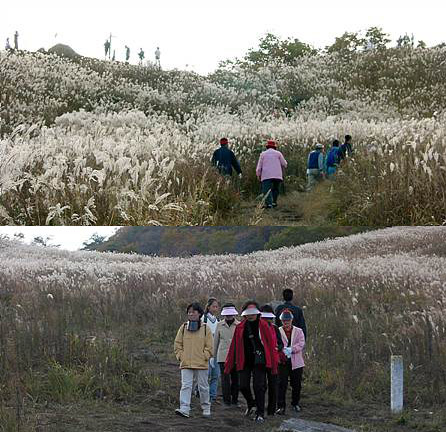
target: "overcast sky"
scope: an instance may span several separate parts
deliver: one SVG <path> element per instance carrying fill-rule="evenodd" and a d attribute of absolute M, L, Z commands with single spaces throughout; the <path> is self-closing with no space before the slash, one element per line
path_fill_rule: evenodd
<path fill-rule="evenodd" d="M 207 73 L 215 69 L 219 61 L 242 56 L 251 47 L 255 47 L 260 37 L 269 31 L 283 38 L 291 36 L 321 48 L 334 42 L 335 37 L 346 31 L 356 31 L 375 26 L 382 27 L 395 41 L 400 34 L 413 33 L 417 40 L 422 39 L 430 46 L 446 40 L 445 20 L 446 0 L 375 0 L 370 2 L 354 0 L 300 0 L 136 0 L 78 0 L 74 1 L 58 0 L 3 0 L 0 9 L 0 39 L 3 49 L 7 36 L 13 43 L 13 34 L 17 29 L 19 33 L 19 48 L 34 50 L 43 47 L 47 49 L 56 43 L 67 43 L 81 55 L 103 57 L 103 44 L 110 31 L 115 36 L 112 40 L 118 60 L 124 60 L 124 45 L 129 45 L 131 49 L 131 62 L 137 63 L 136 53 L 143 47 L 147 58 L 153 60 L 156 47 L 160 46 L 162 66 L 166 68 L 193 69 L 200 73 Z"/>
<path fill-rule="evenodd" d="M 76 227 L 72 226 L 38 227 L 34 227 L 28 226 L 24 227 L 20 226 L 16 227 L 10 226 L 5 227 L 0 227 L 0 235 L 5 234 L 12 238 L 15 233 L 23 233 L 25 236 L 24 241 L 29 244 L 36 237 L 41 237 L 45 238 L 50 237 L 50 243 L 54 245 L 59 243 L 61 249 L 73 250 L 77 250 L 81 248 L 84 241 L 88 240 L 95 233 L 108 237 L 114 233 L 119 227 Z"/>

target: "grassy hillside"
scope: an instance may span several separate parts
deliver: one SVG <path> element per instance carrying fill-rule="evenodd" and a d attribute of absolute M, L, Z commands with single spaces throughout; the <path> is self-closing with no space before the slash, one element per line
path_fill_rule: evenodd
<path fill-rule="evenodd" d="M 444 312 L 446 304 L 446 229 L 439 227 L 407 227 L 386 229 L 298 247 L 258 252 L 249 255 L 199 256 L 188 258 L 158 258 L 136 255 L 60 251 L 56 249 L 26 246 L 5 240 L 0 240 L 0 361 L 1 419 L 12 424 L 19 418 L 23 427 L 45 421 L 47 426 L 62 419 L 73 426 L 72 409 L 82 418 L 87 413 L 80 407 L 94 404 L 108 416 L 119 410 L 143 405 L 145 414 L 170 420 L 178 398 L 178 369 L 171 351 L 175 332 L 184 319 L 184 308 L 192 299 L 202 302 L 214 295 L 223 302 L 231 300 L 239 306 L 248 298 L 255 298 L 262 303 L 280 299 L 282 289 L 288 287 L 296 291 L 296 300 L 304 309 L 308 326 L 307 364 L 303 403 L 308 403 L 313 393 L 320 396 L 326 415 L 332 406 L 351 406 L 350 414 L 343 411 L 346 420 L 361 403 L 386 412 L 389 401 L 389 360 L 391 354 L 403 354 L 405 367 L 405 400 L 407 411 L 400 420 L 408 430 L 440 431 L 445 418 L 446 386 L 443 366 L 446 360 L 446 326 Z M 371 420 L 367 430 L 377 431 L 384 426 Z M 419 417 L 415 411 L 436 413 Z M 365 417 L 357 418 L 353 424 L 358 425 Z M 97 422 L 92 415 L 86 421 Z"/>
<path fill-rule="evenodd" d="M 222 68 L 207 77 L 188 72 L 167 71 L 79 57 L 72 60 L 41 53 L 0 53 L 1 118 L 0 165 L 0 222 L 17 224 L 178 225 L 247 225 L 259 223 L 268 217 L 253 205 L 249 215 L 239 211 L 245 202 L 253 202 L 260 191 L 254 168 L 266 139 L 275 138 L 289 163 L 285 183 L 290 196 L 304 189 L 306 171 L 305 162 L 310 148 L 318 142 L 328 147 L 333 138 L 351 134 L 356 148 L 355 158 L 342 166 L 332 196 L 334 209 L 321 208 L 326 223 L 369 226 L 440 224 L 444 222 L 446 205 L 443 191 L 446 180 L 445 138 L 446 48 L 396 48 L 357 53 L 347 59 L 335 53 L 307 55 L 290 65 L 273 62 L 254 68 L 244 67 Z M 243 179 L 239 182 L 226 182 L 210 168 L 210 158 L 221 136 L 227 136 L 243 167 Z M 317 192 L 309 201 L 322 201 Z"/>

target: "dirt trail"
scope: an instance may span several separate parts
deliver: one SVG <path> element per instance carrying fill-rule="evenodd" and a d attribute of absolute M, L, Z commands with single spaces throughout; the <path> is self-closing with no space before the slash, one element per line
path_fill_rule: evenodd
<path fill-rule="evenodd" d="M 37 432 L 85 432 L 89 431 L 100 432 L 193 432 L 210 431 L 221 432 L 252 431 L 269 432 L 277 430 L 283 421 L 293 415 L 269 417 L 263 425 L 258 425 L 242 415 L 246 407 L 244 399 L 240 394 L 241 407 L 227 409 L 220 403 L 212 405 L 212 417 L 208 419 L 202 417 L 198 398 L 193 397 L 192 402 L 191 418 L 187 419 L 177 416 L 174 412 L 177 407 L 180 385 L 180 375 L 177 363 L 165 349 L 157 361 L 147 365 L 147 370 L 151 372 L 156 371 L 160 381 L 160 387 L 149 394 L 140 396 L 129 403 L 121 403 L 101 401 L 67 405 L 51 405 L 37 415 Z M 387 408 L 379 404 L 361 403 L 341 399 L 331 400 L 314 387 L 308 388 L 304 379 L 301 405 L 303 410 L 299 415 L 302 419 L 334 424 L 359 431 L 376 432 L 398 432 L 419 430 L 415 423 L 413 428 L 398 423 L 391 417 Z M 422 418 L 430 415 L 421 412 L 417 414 Z M 436 428 L 422 430 L 440 432 Z"/>

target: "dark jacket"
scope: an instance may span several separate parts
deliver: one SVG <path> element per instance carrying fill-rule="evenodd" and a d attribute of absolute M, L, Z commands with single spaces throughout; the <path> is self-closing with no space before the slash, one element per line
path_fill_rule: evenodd
<path fill-rule="evenodd" d="M 293 320 L 293 325 L 302 329 L 306 341 L 307 339 L 307 330 L 303 312 L 302 308 L 293 304 L 292 302 L 285 302 L 277 307 L 275 312 L 276 318 L 276 324 L 279 328 L 282 324 L 280 320 L 280 315 L 284 309 L 288 309 L 292 312 L 294 317 Z"/>
<path fill-rule="evenodd" d="M 345 143 L 342 144 L 340 148 L 340 155 L 339 155 L 341 160 L 345 159 L 347 155 L 350 156 L 352 156 L 353 151 L 352 147 L 350 143 L 345 142 Z"/>
<path fill-rule="evenodd" d="M 218 168 L 221 174 L 226 175 L 232 175 L 232 168 L 234 168 L 237 173 L 241 175 L 241 168 L 239 163 L 234 153 L 225 145 L 215 151 L 212 157 L 212 164 Z"/>

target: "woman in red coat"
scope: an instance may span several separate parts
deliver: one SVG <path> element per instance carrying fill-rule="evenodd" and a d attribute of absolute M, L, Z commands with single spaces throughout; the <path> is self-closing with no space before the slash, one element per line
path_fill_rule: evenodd
<path fill-rule="evenodd" d="M 275 357 L 275 345 L 272 336 L 271 328 L 268 323 L 260 319 L 259 305 L 254 301 L 247 301 L 242 309 L 242 317 L 246 317 L 236 328 L 225 363 L 225 373 L 229 373 L 235 368 L 239 373 L 240 383 L 240 390 L 247 402 L 248 407 L 245 413 L 246 416 L 251 416 L 256 408 L 255 422 L 264 423 L 266 373 L 268 369 L 273 369 L 277 368 L 277 363 Z M 251 376 L 252 376 L 255 400 L 251 391 Z"/>

